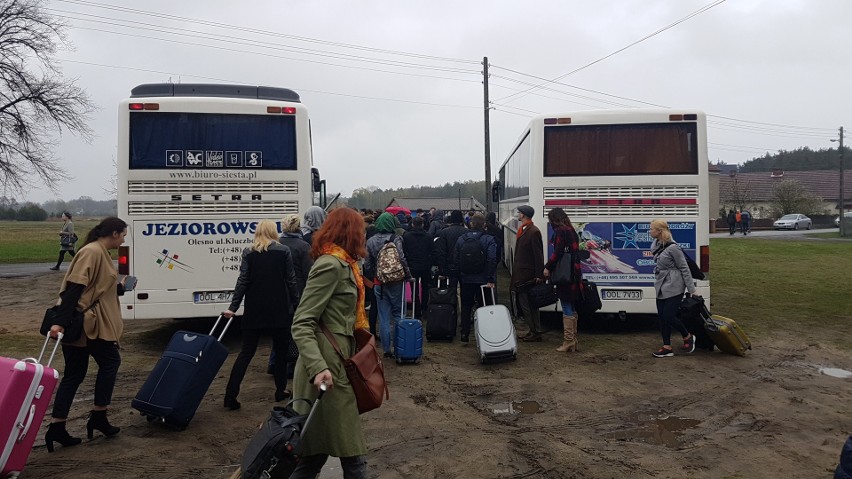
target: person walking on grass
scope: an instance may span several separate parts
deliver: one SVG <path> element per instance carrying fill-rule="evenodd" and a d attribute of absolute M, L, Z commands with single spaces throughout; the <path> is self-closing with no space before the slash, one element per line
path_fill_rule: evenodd
<path fill-rule="evenodd" d="M 671 335 L 673 328 L 682 334 L 683 341 L 681 352 L 692 353 L 695 349 L 695 338 L 689 332 L 677 316 L 677 311 L 686 290 L 690 297 L 695 291 L 695 286 L 683 251 L 673 240 L 672 234 L 666 221 L 660 219 L 656 219 L 651 222 L 650 234 L 653 239 L 652 246 L 655 267 L 654 271 L 655 279 L 656 304 L 660 323 L 663 345 L 659 350 L 654 352 L 653 356 L 659 358 L 670 357 L 674 355 L 671 343 Z"/>
<path fill-rule="evenodd" d="M 54 271 L 58 271 L 60 266 L 64 259 L 66 252 L 73 258 L 75 255 L 75 244 L 77 240 L 77 235 L 75 234 L 73 222 L 71 220 L 71 214 L 68 212 L 62 212 L 62 218 L 64 222 L 59 234 L 60 238 L 60 250 L 57 264 L 49 269 Z"/>

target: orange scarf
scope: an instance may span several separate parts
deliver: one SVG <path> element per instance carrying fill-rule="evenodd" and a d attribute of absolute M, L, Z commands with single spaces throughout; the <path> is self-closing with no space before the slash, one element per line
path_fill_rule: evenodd
<path fill-rule="evenodd" d="M 525 229 L 532 225 L 534 223 L 530 220 L 527 220 L 520 226 L 516 234 L 516 239 L 521 237 L 522 235 L 525 231 Z"/>
<path fill-rule="evenodd" d="M 360 269 L 356 261 L 343 249 L 337 245 L 332 243 L 327 243 L 321 249 L 321 253 L 333 256 L 346 262 L 349 266 L 355 279 L 358 292 L 356 307 L 356 318 L 355 329 L 369 329 L 369 323 L 365 308 L 365 294 L 364 285 Z"/>

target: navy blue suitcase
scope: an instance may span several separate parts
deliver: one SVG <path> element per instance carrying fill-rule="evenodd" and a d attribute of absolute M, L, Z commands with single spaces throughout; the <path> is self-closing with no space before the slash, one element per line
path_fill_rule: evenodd
<path fill-rule="evenodd" d="M 410 318 L 406 314 L 406 304 L 404 296 L 401 307 L 402 309 L 402 319 L 397 323 L 396 332 L 396 337 L 394 343 L 394 353 L 397 363 L 408 362 L 413 362 L 418 363 L 421 359 L 423 352 L 423 329 L 421 321 L 416 319 L 415 305 L 412 303 L 412 312 Z M 418 284 L 412 279 L 412 290 Z"/>
<path fill-rule="evenodd" d="M 164 352 L 131 404 L 136 409 L 151 422 L 161 422 L 181 430 L 185 429 L 194 415 L 213 380 L 228 356 L 228 349 L 220 342 L 234 318 L 229 319 L 218 338 L 213 335 L 223 317 L 220 314 L 209 335 L 186 331 L 178 331 L 173 335 Z"/>

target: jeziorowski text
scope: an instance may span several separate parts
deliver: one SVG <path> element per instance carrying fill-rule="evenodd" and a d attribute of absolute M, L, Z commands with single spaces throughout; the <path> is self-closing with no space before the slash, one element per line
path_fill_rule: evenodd
<path fill-rule="evenodd" d="M 257 221 L 251 222 L 221 222 L 217 223 L 211 222 L 171 223 L 148 223 L 142 234 L 145 236 L 165 236 L 212 235 L 254 234 L 257 225 Z"/>

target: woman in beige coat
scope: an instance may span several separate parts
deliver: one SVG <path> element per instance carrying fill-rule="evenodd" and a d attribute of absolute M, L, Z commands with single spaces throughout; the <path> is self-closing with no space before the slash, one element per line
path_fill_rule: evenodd
<path fill-rule="evenodd" d="M 300 352 L 294 379 L 294 397 L 313 400 L 317 397 L 320 385 L 325 383 L 329 389 L 325 394 L 304 437 L 302 461 L 290 477 L 294 479 L 314 478 L 318 475 L 329 456 L 339 457 L 346 479 L 366 478 L 366 450 L 355 395 L 344 369 L 343 362 L 321 330 L 318 323 L 323 322 L 334 336 L 344 356 L 348 357 L 353 353 L 355 342 L 353 331 L 358 328 L 368 329 L 363 280 L 357 261 L 365 256 L 365 225 L 362 217 L 354 209 L 338 208 L 331 212 L 313 238 L 311 254 L 316 260 L 308 276 L 308 280 L 291 328 L 292 334 Z M 307 413 L 307 405 L 296 403 L 301 413 Z"/>
<path fill-rule="evenodd" d="M 79 339 L 62 344 L 65 368 L 62 380 L 57 389 L 51 421 L 45 440 L 48 451 L 53 452 L 53 443 L 57 442 L 66 447 L 79 444 L 82 439 L 70 436 L 66 429 L 66 420 L 78 388 L 87 375 L 90 355 L 99 366 L 95 383 L 94 404 L 87 423 L 87 435 L 91 439 L 95 429 L 107 436 L 113 436 L 121 430 L 107 421 L 107 408 L 111 401 L 118 369 L 120 365 L 119 342 L 123 329 L 118 296 L 124 293 L 123 283 L 119 279 L 109 250 L 118 248 L 123 242 L 127 231 L 127 224 L 119 218 L 107 217 L 90 231 L 83 246 L 71 262 L 60 289 L 61 304 L 57 317 L 61 319 L 71 318 L 75 310 L 84 311 L 82 333 Z M 53 325 L 49 333 L 54 337 L 64 332 L 69 323 Z"/>

